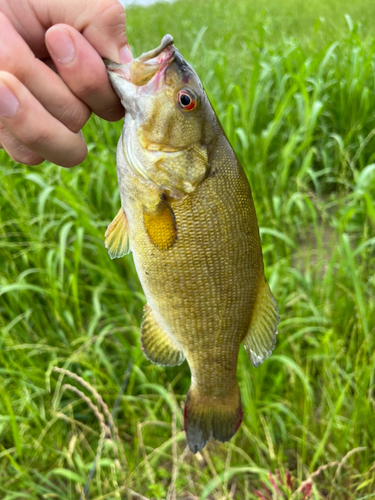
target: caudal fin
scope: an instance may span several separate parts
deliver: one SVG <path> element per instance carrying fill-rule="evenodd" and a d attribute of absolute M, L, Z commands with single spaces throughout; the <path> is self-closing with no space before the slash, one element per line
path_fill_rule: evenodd
<path fill-rule="evenodd" d="M 184 427 L 189 447 L 192 452 L 196 453 L 202 449 L 207 443 L 211 436 L 215 439 L 222 442 L 228 441 L 237 431 L 242 421 L 243 412 L 241 405 L 239 388 L 237 383 L 235 391 L 227 397 L 223 398 L 218 398 L 202 394 L 196 389 L 190 389 L 185 403 L 184 420 Z"/>

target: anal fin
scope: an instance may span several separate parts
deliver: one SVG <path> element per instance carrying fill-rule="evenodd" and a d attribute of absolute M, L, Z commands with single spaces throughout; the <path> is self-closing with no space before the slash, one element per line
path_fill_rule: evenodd
<path fill-rule="evenodd" d="M 130 252 L 129 236 L 128 231 L 128 227 L 126 215 L 124 209 L 121 207 L 116 216 L 107 229 L 105 233 L 105 246 L 108 250 L 111 259 L 118 258 L 123 256 Z"/>
<path fill-rule="evenodd" d="M 183 352 L 169 337 L 158 324 L 150 307 L 146 304 L 144 311 L 143 321 L 141 327 L 141 339 L 142 347 L 147 358 L 151 361 L 156 364 L 167 366 L 174 366 L 179 365 L 184 361 L 185 357 Z"/>
<path fill-rule="evenodd" d="M 256 367 L 271 355 L 276 342 L 277 327 L 280 319 L 277 305 L 267 283 L 264 278 L 259 285 L 258 292 L 248 332 L 243 340 L 244 347 L 251 360 L 252 364 Z"/>

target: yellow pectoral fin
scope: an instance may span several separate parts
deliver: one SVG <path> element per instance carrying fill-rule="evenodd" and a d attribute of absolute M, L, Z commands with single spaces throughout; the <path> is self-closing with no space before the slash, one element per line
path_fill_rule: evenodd
<path fill-rule="evenodd" d="M 262 279 L 259 287 L 257 296 L 252 315 L 250 326 L 247 334 L 243 340 L 244 347 L 255 368 L 270 356 L 275 345 L 276 340 L 277 328 L 280 318 L 276 302 L 265 279 Z"/>
<path fill-rule="evenodd" d="M 162 196 L 162 198 L 154 210 L 151 210 L 145 207 L 143 209 L 143 215 L 146 231 L 151 242 L 160 250 L 167 250 L 171 248 L 177 240 L 177 227 L 175 217 L 172 209 Z"/>
<path fill-rule="evenodd" d="M 124 210 L 121 208 L 112 222 L 108 227 L 105 233 L 105 246 L 108 250 L 111 259 L 118 258 L 123 256 L 130 252 L 127 218 Z"/>

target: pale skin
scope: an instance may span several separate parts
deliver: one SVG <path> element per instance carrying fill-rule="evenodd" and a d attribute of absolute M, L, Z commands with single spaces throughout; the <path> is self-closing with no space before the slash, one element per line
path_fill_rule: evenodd
<path fill-rule="evenodd" d="M 71 167 L 82 162 L 88 153 L 81 129 L 93 112 L 105 120 L 116 121 L 123 116 L 124 110 L 110 84 L 102 58 L 124 63 L 132 59 L 125 32 L 125 14 L 123 6 L 116 0 L 0 0 L 0 145 L 15 161 L 29 165 L 37 165 L 46 159 L 64 167 Z"/>

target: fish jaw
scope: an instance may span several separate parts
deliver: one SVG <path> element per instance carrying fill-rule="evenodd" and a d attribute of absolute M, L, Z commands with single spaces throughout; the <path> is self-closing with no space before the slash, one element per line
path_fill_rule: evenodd
<path fill-rule="evenodd" d="M 120 64 L 105 60 L 108 74 L 112 85 L 116 93 L 119 97 L 126 111 L 130 112 L 135 120 L 137 114 L 141 113 L 142 101 L 153 96 L 165 88 L 165 71 L 174 58 L 176 50 L 173 44 L 173 39 L 171 35 L 165 35 L 157 48 L 152 50 L 125 64 Z"/>

